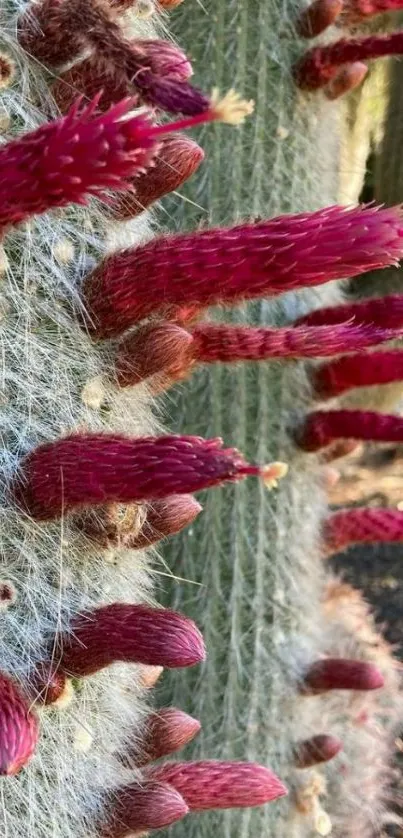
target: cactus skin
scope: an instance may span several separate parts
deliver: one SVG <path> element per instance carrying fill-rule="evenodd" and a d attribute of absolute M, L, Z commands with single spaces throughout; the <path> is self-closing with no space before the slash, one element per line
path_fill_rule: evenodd
<path fill-rule="evenodd" d="M 313 838 L 332 824 L 334 838 L 372 838 L 387 808 L 388 761 L 393 750 L 393 731 L 401 711 L 397 673 L 387 648 L 379 661 L 366 635 L 372 622 L 365 609 L 350 629 L 356 603 L 352 596 L 341 606 L 322 558 L 322 526 L 327 514 L 320 464 L 325 458 L 298 452 L 290 435 L 311 408 L 310 372 L 302 362 L 199 365 L 186 382 L 169 391 L 167 411 L 176 431 L 221 434 L 253 460 L 287 460 L 290 474 L 271 494 L 263 493 L 252 480 L 219 490 L 203 500 L 203 518 L 164 547 L 164 555 L 175 576 L 164 602 L 182 608 L 202 626 L 209 654 L 200 676 L 190 670 L 163 678 L 162 700 L 203 718 L 203 732 L 187 747 L 192 759 L 206 759 L 214 741 L 216 758 L 248 758 L 270 765 L 293 792 L 276 805 L 254 810 L 204 814 L 168 830 L 172 838 L 209 838 L 216 833 L 225 838 L 248 838 L 252 835 L 272 835 L 278 838 Z M 293 87 L 289 71 L 306 49 L 306 42 L 292 42 L 284 36 L 301 15 L 301 4 L 239 2 L 234 5 L 222 0 L 211 7 L 212 29 L 208 42 L 200 34 L 206 14 L 196 6 L 190 16 L 185 2 L 176 12 L 171 25 L 182 46 L 192 54 L 196 82 L 227 86 L 230 80 L 256 101 L 256 116 L 234 137 L 225 137 L 220 127 L 197 131 L 196 138 L 204 149 L 209 165 L 184 188 L 192 204 L 168 202 L 174 232 L 210 225 L 225 225 L 316 209 L 339 202 L 337 176 L 339 135 L 343 130 L 343 113 L 338 101 L 330 102 L 321 96 L 305 97 Z M 315 309 L 345 305 L 341 288 L 331 283 L 231 310 L 207 312 L 215 322 L 245 327 L 291 327 Z M 385 688 L 359 694 L 340 691 L 314 696 L 297 696 L 298 675 L 310 662 L 326 656 L 374 662 L 385 677 Z M 295 766 L 295 747 L 319 734 L 338 738 L 344 749 L 327 762 L 302 770 Z M 367 723 L 356 724 L 350 707 L 367 714 Z M 177 325 L 191 332 L 185 313 Z M 351 314 L 335 322 L 351 323 Z"/>

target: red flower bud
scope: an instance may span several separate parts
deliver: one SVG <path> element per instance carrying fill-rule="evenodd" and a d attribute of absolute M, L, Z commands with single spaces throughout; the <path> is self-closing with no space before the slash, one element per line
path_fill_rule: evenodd
<path fill-rule="evenodd" d="M 347 64 L 351 64 L 390 55 L 399 55 L 403 53 L 403 31 L 388 34 L 369 36 L 358 38 L 343 39 L 329 44 L 312 48 L 303 57 L 295 69 L 296 82 L 301 89 L 310 90 L 315 90 L 325 86 L 336 76 L 339 67 Z"/>
<path fill-rule="evenodd" d="M 367 691 L 381 688 L 384 684 L 383 676 L 377 667 L 371 663 L 358 660 L 352 660 L 341 658 L 327 658 L 313 663 L 305 675 L 299 691 L 305 695 L 320 694 L 334 689 L 341 690 Z"/>
<path fill-rule="evenodd" d="M 114 217 L 121 220 L 135 217 L 152 204 L 167 194 L 176 190 L 195 173 L 204 158 L 204 153 L 197 143 L 183 135 L 167 135 L 162 141 L 157 155 L 146 171 L 132 180 L 131 189 L 111 202 L 111 207 Z"/>
<path fill-rule="evenodd" d="M 333 101 L 349 92 L 353 90 L 361 84 L 368 72 L 368 68 L 366 64 L 357 61 L 342 68 L 331 80 L 324 90 L 325 95 L 328 99 Z"/>
<path fill-rule="evenodd" d="M 400 329 L 403 325 L 403 295 L 396 294 L 378 298 L 372 298 L 361 301 L 331 307 L 321 308 L 307 314 L 295 321 L 294 326 L 304 325 L 309 326 L 321 326 L 341 323 L 359 325 L 367 324 L 387 329 Z"/>
<path fill-rule="evenodd" d="M 340 439 L 350 439 L 387 442 L 403 442 L 403 418 L 393 415 L 386 415 L 375 412 L 352 410 L 334 410 L 330 411 L 319 411 L 310 413 L 296 435 L 297 444 L 305 451 L 316 451 Z"/>
<path fill-rule="evenodd" d="M 97 544 L 106 547 L 122 547 L 126 549 L 141 549 L 146 548 L 169 536 L 177 533 L 190 524 L 202 510 L 201 506 L 192 495 L 173 495 L 161 500 L 155 500 L 146 508 L 135 505 L 124 507 L 122 511 L 119 506 L 113 505 L 85 511 L 80 517 L 76 516 L 74 522 L 76 527 Z"/>
<path fill-rule="evenodd" d="M 167 827 L 183 818 L 189 811 L 188 807 L 178 792 L 167 784 L 148 781 L 140 785 L 134 784 L 118 789 L 107 804 L 107 818 L 100 831 L 102 838 L 130 838 L 135 835 L 139 836 L 151 830 Z"/>
<path fill-rule="evenodd" d="M 171 668 L 192 666 L 205 660 L 205 649 L 202 636 L 193 621 L 171 610 L 123 603 L 115 603 L 78 615 L 72 622 L 71 633 L 62 635 L 59 641 L 60 667 L 63 672 L 74 677 L 88 676 L 118 661 L 160 666 Z"/>
<path fill-rule="evenodd" d="M 81 26 L 76 26 L 75 7 L 79 4 L 60 0 L 39 0 L 39 2 L 31 3 L 18 20 L 18 40 L 20 45 L 28 54 L 47 67 L 60 67 L 76 58 L 84 50 L 86 43 L 86 22 L 83 16 L 81 20 Z"/>
<path fill-rule="evenodd" d="M 403 252 L 403 227 L 400 208 L 396 209 L 330 207 L 313 213 L 283 217 L 228 229 L 216 229 L 155 239 L 141 247 L 127 249 L 107 257 L 86 280 L 84 287 L 84 302 L 89 312 L 88 328 L 95 338 L 115 337 L 151 314 L 171 315 L 185 305 L 206 307 L 218 303 L 234 304 L 241 300 L 279 294 L 298 287 L 316 285 L 347 275 L 352 276 L 374 268 L 396 263 Z"/>
<path fill-rule="evenodd" d="M 126 97 L 132 96 L 133 107 L 137 100 L 132 87 L 124 76 L 112 65 L 93 55 L 74 65 L 59 76 L 51 87 L 52 95 L 61 113 L 66 113 L 76 100 L 78 95 L 82 94 L 86 99 L 91 100 L 97 95 L 97 110 L 102 112 Z"/>
<path fill-rule="evenodd" d="M 360 447 L 360 443 L 351 439 L 342 439 L 336 441 L 322 452 L 321 460 L 324 464 L 350 455 Z"/>
<path fill-rule="evenodd" d="M 315 735 L 309 739 L 299 743 L 295 749 L 294 756 L 294 764 L 296 768 L 301 769 L 309 768 L 318 764 L 329 761 L 335 757 L 339 753 L 342 748 L 342 742 L 334 736 L 326 735 Z"/>
<path fill-rule="evenodd" d="M 65 693 L 67 680 L 65 674 L 56 670 L 53 664 L 43 662 L 38 664 L 30 678 L 26 690 L 32 701 L 38 702 L 45 705 L 49 705 L 55 702 Z"/>
<path fill-rule="evenodd" d="M 348 356 L 336 359 L 314 370 L 312 375 L 313 385 L 317 396 L 322 399 L 330 398 L 340 395 L 353 388 L 380 385 L 403 380 L 403 351 L 390 351 L 388 352 L 375 352 L 362 355 Z"/>
<path fill-rule="evenodd" d="M 328 516 L 324 525 L 324 540 L 326 553 L 330 554 L 340 552 L 355 544 L 359 544 L 379 542 L 403 542 L 403 511 L 397 509 L 381 508 L 353 508 L 336 512 Z"/>
<path fill-rule="evenodd" d="M 112 503 L 128 504 L 146 500 L 165 498 L 170 495 L 185 494 L 228 481 L 236 481 L 248 475 L 260 476 L 264 480 L 270 478 L 270 467 L 249 466 L 236 449 L 223 449 L 221 439 L 205 440 L 199 437 L 187 436 L 150 437 L 133 439 L 105 434 L 82 435 L 77 434 L 39 447 L 26 456 L 21 463 L 21 473 L 15 479 L 11 489 L 14 500 L 30 515 L 37 520 L 48 520 L 82 507 Z"/>
<path fill-rule="evenodd" d="M 183 712 L 175 708 L 163 708 L 152 713 L 147 720 L 145 736 L 139 756 L 137 743 L 132 755 L 130 750 L 126 750 L 124 755 L 125 761 L 132 756 L 136 766 L 142 766 L 180 750 L 198 734 L 201 728 L 200 722 Z"/>
<path fill-rule="evenodd" d="M 36 717 L 30 710 L 18 689 L 5 674 L 0 674 L 0 776 L 17 774 L 32 756 L 38 740 L 38 722 Z"/>
<path fill-rule="evenodd" d="M 300 37 L 309 38 L 316 37 L 335 22 L 343 8 L 343 0 L 314 0 L 300 15 L 296 25 L 297 32 Z"/>
<path fill-rule="evenodd" d="M 210 760 L 198 762 L 166 763 L 149 771 L 148 776 L 159 782 L 165 782 L 174 787 L 183 797 L 191 811 L 259 806 L 272 801 L 287 794 L 287 790 L 272 771 L 255 763 L 239 762 L 222 762 Z"/>

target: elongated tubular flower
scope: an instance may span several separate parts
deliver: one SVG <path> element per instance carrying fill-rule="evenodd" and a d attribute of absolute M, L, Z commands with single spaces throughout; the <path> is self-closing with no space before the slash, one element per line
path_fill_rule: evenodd
<path fill-rule="evenodd" d="M 160 199 L 165 195 L 176 190 L 195 173 L 204 158 L 204 152 L 196 142 L 183 135 L 167 135 L 161 142 L 159 150 L 152 163 L 143 174 L 138 175 L 131 183 L 131 189 L 110 202 L 110 208 L 114 217 L 119 220 L 123 220 L 135 217 L 156 201 Z"/>
<path fill-rule="evenodd" d="M 354 508 L 335 512 L 328 516 L 324 524 L 323 538 L 326 554 L 330 554 L 340 552 L 355 544 L 382 542 L 403 542 L 403 511 L 397 509 L 379 508 Z"/>
<path fill-rule="evenodd" d="M 366 64 L 357 61 L 353 63 L 343 66 L 336 75 L 335 75 L 324 89 L 324 94 L 329 100 L 333 101 L 353 90 L 361 84 L 368 72 L 368 68 Z"/>
<path fill-rule="evenodd" d="M 94 115 L 97 102 L 96 97 L 89 105 L 80 109 L 81 100 L 71 109 L 66 117 L 44 125 L 35 131 L 0 147 L 0 228 L 20 222 L 55 207 L 61 207 L 71 203 L 85 204 L 88 195 L 99 193 L 108 188 L 120 189 L 127 186 L 126 179 L 132 176 L 149 164 L 158 147 L 153 135 L 154 129 L 148 118 L 139 116 L 123 120 L 133 103 L 128 98 L 101 115 Z"/>
<path fill-rule="evenodd" d="M 367 691 L 381 688 L 385 683 L 381 672 L 374 664 L 358 660 L 353 660 L 342 658 L 327 658 L 314 663 L 305 674 L 300 686 L 300 692 L 305 695 L 320 694 L 334 689 Z"/>
<path fill-rule="evenodd" d="M 315 0 L 301 12 L 296 24 L 296 28 L 297 32 L 300 37 L 309 38 L 316 37 L 336 21 L 342 10 L 344 5 L 343 0 Z"/>
<path fill-rule="evenodd" d="M 132 439 L 117 435 L 97 434 L 77 434 L 37 447 L 22 460 L 20 473 L 10 487 L 13 499 L 23 510 L 36 520 L 48 520 L 73 510 L 109 503 L 132 503 L 196 491 L 228 481 L 235 481 L 250 475 L 259 476 L 264 480 L 270 476 L 270 466 L 249 466 L 237 450 L 223 448 L 221 439 L 205 439 L 192 436 L 171 436 L 136 438 Z"/>
<path fill-rule="evenodd" d="M 403 442 L 403 419 L 399 416 L 383 414 L 375 412 L 354 410 L 332 410 L 330 411 L 319 411 L 310 413 L 302 426 L 296 434 L 296 441 L 299 447 L 306 451 L 316 451 L 340 439 L 353 439 L 366 441 Z"/>
<path fill-rule="evenodd" d="M 315 90 L 325 86 L 336 75 L 339 68 L 344 65 L 391 55 L 399 55 L 403 53 L 403 32 L 399 31 L 394 33 L 356 38 L 342 39 L 333 43 L 312 48 L 303 57 L 295 69 L 296 82 L 301 89 L 310 90 Z"/>
<path fill-rule="evenodd" d="M 295 767 L 300 769 L 309 768 L 315 765 L 332 760 L 342 749 L 342 742 L 337 738 L 333 736 L 323 734 L 319 734 L 299 743 L 294 750 L 294 763 Z"/>
<path fill-rule="evenodd" d="M 295 327 L 302 325 L 310 326 L 329 325 L 338 323 L 365 324 L 386 328 L 398 329 L 403 326 L 403 295 L 397 294 L 378 298 L 372 298 L 362 301 L 318 309 L 296 320 L 294 324 Z"/>
<path fill-rule="evenodd" d="M 88 309 L 88 327 L 95 339 L 119 335 L 132 325 L 151 314 L 172 312 L 185 305 L 208 306 L 216 303 L 233 304 L 241 300 L 279 294 L 299 287 L 316 285 L 345 276 L 353 276 L 370 269 L 396 263 L 403 252 L 403 230 L 401 208 L 383 209 L 372 207 L 343 208 L 331 207 L 312 213 L 284 216 L 252 224 L 245 224 L 229 229 L 214 229 L 195 233 L 161 237 L 139 248 L 130 248 L 109 256 L 88 277 L 84 284 L 83 300 Z"/>
<path fill-rule="evenodd" d="M 132 752 L 128 746 L 122 755 L 125 760 L 132 758 L 136 766 L 142 766 L 182 749 L 187 744 L 200 732 L 201 727 L 200 722 L 179 709 L 169 707 L 160 709 L 151 714 L 147 719 L 145 733 L 140 754 L 137 742 Z"/>
<path fill-rule="evenodd" d="M 151 830 L 161 829 L 167 827 L 180 820 L 189 812 L 189 808 L 179 793 L 172 787 L 167 784 L 150 781 L 140 783 L 136 783 L 117 789 L 111 799 L 106 802 L 106 818 L 104 823 L 100 825 L 100 835 L 104 838 L 129 838 L 146 834 Z"/>
<path fill-rule="evenodd" d="M 169 762 L 149 770 L 146 775 L 159 782 L 166 782 L 177 790 L 183 797 L 191 812 L 212 809 L 238 808 L 259 806 L 277 799 L 287 794 L 287 789 L 271 770 L 255 763 L 241 762 L 224 762 L 210 760 L 197 762 Z"/>
<path fill-rule="evenodd" d="M 32 756 L 38 740 L 38 722 L 36 717 L 29 707 L 17 686 L 2 672 L 0 678 L 0 776 L 13 775 L 19 772 Z"/>
<path fill-rule="evenodd" d="M 157 385 L 167 387 L 186 376 L 197 362 L 202 363 L 256 361 L 281 358 L 321 357 L 352 350 L 356 350 L 397 336 L 393 330 L 383 330 L 371 327 L 340 325 L 328 327 L 274 328 L 256 328 L 225 325 L 203 322 L 188 331 L 172 322 L 163 322 L 141 328 L 136 332 L 123 339 L 118 349 L 115 365 L 117 383 L 122 387 L 133 385 L 158 374 Z"/>
<path fill-rule="evenodd" d="M 360 355 L 348 356 L 336 359 L 325 364 L 314 370 L 312 374 L 312 382 L 316 395 L 322 399 L 331 398 L 340 395 L 353 388 L 380 385 L 403 380 L 403 351 L 398 351 L 368 353 L 364 356 Z"/>
<path fill-rule="evenodd" d="M 146 512 L 140 511 L 138 506 L 126 507 L 122 518 L 119 513 L 121 511 L 113 506 L 86 511 L 80 516 L 75 516 L 74 523 L 76 528 L 80 530 L 89 538 L 101 546 L 107 547 L 116 546 L 128 549 L 141 549 L 152 545 L 169 536 L 177 533 L 190 524 L 202 510 L 201 506 L 192 495 L 173 495 L 160 500 L 154 500 L 147 508 Z"/>
<path fill-rule="evenodd" d="M 78 677 L 88 676 L 118 661 L 160 666 L 171 668 L 191 666 L 205 660 L 205 649 L 202 636 L 193 621 L 171 610 L 123 603 L 115 603 L 78 615 L 71 624 L 71 633 L 62 635 L 58 640 L 58 657 L 60 670 L 71 676 Z"/>

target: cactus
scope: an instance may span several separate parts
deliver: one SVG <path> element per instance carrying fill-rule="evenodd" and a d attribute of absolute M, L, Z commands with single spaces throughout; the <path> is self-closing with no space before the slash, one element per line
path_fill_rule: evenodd
<path fill-rule="evenodd" d="M 182 49 L 161 37 L 147 18 L 178 3 L 162 0 L 158 6 L 125 0 L 10 0 L 2 12 L 1 83 L 6 122 L 0 156 L 0 220 L 3 242 L 3 575 L 0 592 L 3 626 L 0 683 L 0 772 L 4 775 L 2 832 L 32 838 L 124 838 L 172 825 L 202 837 L 218 826 L 223 835 L 328 835 L 367 835 L 384 815 L 383 797 L 388 779 L 389 742 L 399 709 L 398 680 L 390 650 L 378 640 L 364 604 L 329 575 L 324 560 L 334 533 L 326 518 L 325 478 L 314 450 L 345 438 L 330 414 L 345 417 L 349 437 L 402 435 L 401 421 L 393 417 L 312 409 L 320 391 L 319 372 L 302 359 L 362 350 L 401 336 L 402 323 L 299 325 L 296 319 L 325 303 L 334 310 L 343 298 L 335 280 L 395 264 L 403 254 L 403 222 L 400 209 L 335 207 L 342 111 L 337 103 L 303 96 L 293 81 L 303 46 L 296 36 L 298 8 L 288 20 L 278 0 L 251 10 L 246 0 L 219 9 L 210 34 L 203 33 L 203 8 L 195 9 L 191 22 L 200 87 L 191 82 L 192 65 Z M 175 601 L 182 600 L 182 613 L 154 602 L 155 579 L 147 547 L 191 524 L 188 537 L 176 539 L 169 555 Z M 193 174 L 192 201 L 165 201 L 179 234 L 155 237 L 144 208 L 181 185 Z M 192 372 L 189 384 L 171 394 L 180 421 L 175 433 L 163 431 L 153 409 L 153 397 Z M 146 695 L 165 668 L 175 670 L 174 682 L 166 677 L 167 707 L 150 714 Z M 355 85 L 362 71 L 355 60 L 345 75 L 331 72 L 328 101 Z M 196 760 L 154 763 L 190 743 L 202 724 Z M 357 780 L 379 724 L 382 732 L 381 762 L 370 759 L 361 784 Z M 205 320 L 206 309 L 218 303 L 233 307 L 225 324 Z M 234 33 L 236 74 L 229 79 L 224 56 Z M 201 146 L 179 133 L 204 124 Z M 211 229 L 194 231 L 206 202 Z M 211 489 L 203 513 L 192 493 Z M 194 692 L 196 719 L 184 712 Z M 243 126 L 256 98 L 256 117 Z M 222 133 L 218 121 L 240 126 Z M 321 30 L 320 13 L 307 21 Z"/>

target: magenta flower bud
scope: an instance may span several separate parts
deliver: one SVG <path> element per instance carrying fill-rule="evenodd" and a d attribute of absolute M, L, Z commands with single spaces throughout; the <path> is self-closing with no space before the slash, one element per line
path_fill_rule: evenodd
<path fill-rule="evenodd" d="M 307 314 L 295 321 L 294 326 L 304 325 L 309 326 L 320 326 L 341 323 L 359 325 L 367 324 L 387 329 L 400 329 L 403 325 L 403 295 L 396 294 L 378 298 L 372 298 L 358 302 L 343 304 L 331 307 L 321 308 Z"/>
<path fill-rule="evenodd" d="M 192 495 L 173 495 L 161 500 L 155 500 L 148 506 L 144 518 L 144 507 L 132 506 L 121 508 L 116 505 L 110 505 L 83 512 L 81 516 L 75 516 L 74 525 L 89 538 L 100 546 L 107 547 L 113 546 L 128 549 L 141 549 L 146 548 L 169 536 L 177 533 L 190 524 L 202 510 L 201 506 Z"/>
<path fill-rule="evenodd" d="M 115 337 L 144 318 L 157 313 L 171 317 L 185 305 L 205 307 L 218 303 L 234 304 L 242 300 L 279 294 L 299 287 L 316 285 L 345 276 L 353 276 L 371 269 L 396 263 L 403 253 L 403 226 L 400 208 L 382 209 L 371 207 L 346 208 L 331 207 L 316 212 L 282 217 L 227 229 L 214 229 L 195 233 L 161 237 L 138 248 L 130 248 L 107 257 L 87 278 L 83 290 L 84 301 L 89 313 L 88 328 L 95 338 Z"/>
<path fill-rule="evenodd" d="M 125 188 L 127 179 L 149 164 L 157 149 L 153 134 L 155 130 L 147 117 L 139 116 L 123 120 L 132 105 L 132 100 L 124 100 L 104 114 L 95 116 L 96 98 L 88 106 L 80 108 L 80 101 L 70 110 L 67 116 L 44 125 L 35 131 L 0 147 L 0 228 L 20 222 L 55 207 L 62 207 L 70 203 L 85 204 L 87 196 L 99 193 L 108 188 Z"/>
<path fill-rule="evenodd" d="M 334 736 L 326 735 L 315 735 L 309 739 L 299 743 L 295 749 L 294 754 L 294 764 L 296 768 L 301 769 L 309 768 L 318 764 L 330 761 L 339 753 L 342 748 L 342 742 Z"/>
<path fill-rule="evenodd" d="M 305 38 L 312 38 L 317 36 L 334 23 L 340 14 L 343 8 L 343 0 L 315 0 L 309 6 L 302 11 L 297 21 L 296 29 L 299 36 Z"/>
<path fill-rule="evenodd" d="M 186 494 L 228 481 L 235 481 L 250 475 L 259 476 L 264 480 L 270 478 L 270 465 L 261 467 L 248 465 L 236 449 L 223 449 L 221 439 L 206 439 L 190 436 L 168 436 L 131 439 L 116 435 L 98 434 L 76 434 L 36 448 L 22 460 L 20 473 L 10 488 L 15 502 L 35 520 L 49 520 L 79 508 L 114 503 L 130 504 L 141 501 L 164 498 L 170 495 Z"/>
<path fill-rule="evenodd" d="M 188 813 L 189 809 L 182 797 L 175 789 L 164 783 L 148 781 L 141 784 L 134 784 L 118 789 L 108 803 L 106 808 L 107 814 L 105 823 L 101 827 L 100 832 L 101 838 L 130 838 L 146 834 L 151 830 L 162 829 L 180 820 Z"/>
<path fill-rule="evenodd" d="M 141 54 L 144 66 L 148 68 L 154 74 L 163 78 L 168 76 L 173 80 L 184 81 L 191 77 L 193 73 L 192 65 L 183 51 L 178 48 L 174 43 L 164 40 L 138 40 L 130 42 L 140 57 Z"/>
<path fill-rule="evenodd" d="M 287 794 L 287 789 L 271 770 L 255 763 L 239 762 L 210 761 L 166 763 L 149 771 L 148 776 L 159 782 L 165 782 L 174 787 L 183 797 L 191 812 L 213 809 L 238 808 L 259 806 L 277 799 Z"/>
<path fill-rule="evenodd" d="M 137 741 L 132 753 L 128 748 L 123 755 L 125 760 L 132 758 L 136 766 L 143 766 L 182 749 L 187 744 L 200 732 L 201 727 L 200 722 L 182 711 L 175 708 L 163 708 L 152 713 L 147 720 L 145 735 L 140 755 Z"/>
<path fill-rule="evenodd" d="M 111 202 L 111 207 L 114 217 L 121 220 L 135 217 L 152 204 L 164 196 L 176 190 L 193 175 L 200 165 L 204 158 L 204 153 L 197 143 L 183 135 L 167 135 L 161 142 L 159 150 L 152 163 L 143 174 L 138 175 L 131 181 L 131 189 Z"/>
<path fill-rule="evenodd" d="M 193 621 L 171 610 L 123 603 L 115 603 L 79 615 L 72 621 L 71 634 L 63 634 L 59 640 L 60 669 L 72 677 L 88 676 L 118 661 L 136 663 L 171 668 L 192 666 L 205 660 L 205 649 L 202 636 Z"/>
<path fill-rule="evenodd" d="M 335 512 L 328 516 L 324 525 L 324 544 L 327 555 L 340 552 L 355 544 L 360 544 L 380 542 L 403 542 L 403 511 L 397 509 L 381 508 L 354 508 Z"/>
<path fill-rule="evenodd" d="M 399 416 L 355 410 L 333 410 L 331 411 L 319 411 L 309 414 L 303 425 L 296 434 L 296 441 L 299 447 L 306 451 L 316 451 L 340 439 L 351 439 L 367 441 L 396 442 L 403 442 L 403 419 Z"/>
<path fill-rule="evenodd" d="M 368 68 L 366 64 L 357 61 L 341 68 L 324 89 L 325 96 L 330 100 L 333 101 L 353 90 L 361 84 L 368 72 Z"/>
<path fill-rule="evenodd" d="M 368 691 L 381 688 L 384 684 L 384 680 L 380 671 L 374 664 L 363 661 L 340 658 L 327 658 L 313 663 L 305 675 L 299 691 L 306 695 L 312 695 L 324 693 L 334 689 L 339 690 Z"/>
<path fill-rule="evenodd" d="M 17 774 L 33 755 L 38 739 L 38 722 L 36 717 L 30 710 L 19 690 L 3 672 L 0 676 L 0 775 L 5 776 Z"/>
<path fill-rule="evenodd" d="M 314 370 L 312 374 L 312 381 L 317 396 L 322 399 L 332 398 L 340 395 L 353 388 L 380 385 L 403 380 L 403 351 L 390 351 L 388 352 L 375 352 L 362 355 L 355 355 L 338 358 Z"/>
<path fill-rule="evenodd" d="M 374 59 L 391 55 L 399 55 L 403 53 L 403 32 L 399 31 L 394 33 L 356 38 L 344 39 L 325 45 L 312 48 L 303 57 L 295 69 L 296 82 L 301 89 L 310 90 L 315 90 L 325 86 L 336 76 L 338 69 L 344 65 Z"/>

